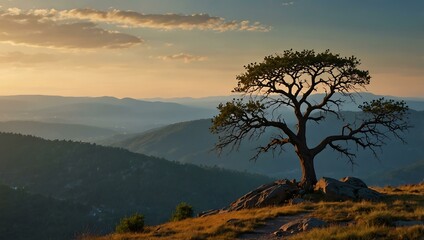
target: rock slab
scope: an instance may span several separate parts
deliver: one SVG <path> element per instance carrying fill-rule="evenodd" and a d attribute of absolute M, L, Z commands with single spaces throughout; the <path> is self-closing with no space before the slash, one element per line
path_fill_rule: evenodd
<path fill-rule="evenodd" d="M 235 211 L 243 209 L 248 209 L 280 205 L 286 203 L 295 196 L 299 192 L 299 188 L 296 183 L 288 180 L 279 180 L 272 183 L 260 186 L 260 187 L 250 192 L 233 202 L 226 210 L 229 211 Z"/>
<path fill-rule="evenodd" d="M 314 228 L 319 228 L 326 227 L 328 226 L 327 222 L 321 220 L 316 218 L 303 218 L 305 219 L 300 219 L 284 224 L 278 231 L 274 232 L 274 235 L 278 236 L 278 237 L 291 235 L 294 234 L 305 231 L 308 231 Z"/>
<path fill-rule="evenodd" d="M 364 200 L 377 201 L 382 199 L 384 195 L 367 187 L 367 185 L 361 180 L 357 178 L 351 177 L 347 177 L 340 180 L 340 181 L 332 178 L 322 177 L 317 183 L 315 187 L 315 191 L 320 191 L 324 193 L 326 197 L 332 200 Z"/>

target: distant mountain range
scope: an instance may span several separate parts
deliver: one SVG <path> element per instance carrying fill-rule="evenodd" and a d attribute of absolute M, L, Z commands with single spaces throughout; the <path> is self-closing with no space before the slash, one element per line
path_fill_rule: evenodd
<path fill-rule="evenodd" d="M 137 100 L 129 98 L 119 99 L 111 97 L 99 97 L 95 98 L 83 97 L 36 96 L 4 96 L 0 98 L 0 121 L 29 121 L 77 124 L 92 126 L 109 129 L 123 133 L 126 132 L 141 132 L 153 128 L 183 121 L 199 119 L 213 116 L 214 111 L 208 109 L 181 105 L 181 104 L 165 102 L 152 102 Z"/>
<path fill-rule="evenodd" d="M 67 141 L 50 141 L 39 138 L 14 134 L 0 133 L 0 183 L 13 188 L 23 189 L 28 193 L 41 195 L 85 206 L 89 208 L 98 229 L 87 229 L 96 232 L 110 232 L 119 219 L 137 212 L 145 215 L 147 224 L 153 224 L 168 221 L 177 204 L 183 201 L 192 205 L 197 212 L 224 207 L 234 200 L 257 186 L 271 181 L 268 177 L 213 168 L 207 168 L 186 164 L 181 164 L 130 152 L 123 149 L 104 147 L 88 143 L 79 143 Z M 11 217 L 9 223 L 0 227 L 13 227 L 14 221 Z M 3 195 L 0 206 L 10 206 L 11 202 L 2 202 Z M 79 233 L 85 230 L 77 227 L 73 231 Z M 83 214 L 85 209 L 75 214 Z M 38 231 L 46 231 L 41 227 Z M 25 218 L 18 221 L 25 222 Z"/>
<path fill-rule="evenodd" d="M 106 138 L 111 137 L 119 133 L 119 132 L 109 129 L 97 127 L 74 124 L 54 123 L 50 123 L 30 121 L 9 121 L 7 122 L 0 122 L 0 132 L 18 133 L 23 134 L 36 136 L 41 137 L 45 139 L 56 140 L 56 139 L 63 140 L 69 140 L 89 142 L 93 142 L 105 139 Z"/>
<path fill-rule="evenodd" d="M 210 133 L 211 119 L 200 120 L 175 124 L 145 132 L 138 135 L 130 135 L 126 139 L 122 136 L 115 138 L 117 141 L 113 143 L 113 139 L 109 139 L 109 143 L 113 146 L 122 147 L 132 151 L 186 163 L 191 163 L 199 165 L 216 166 L 224 168 L 263 174 L 277 178 L 300 178 L 299 164 L 292 148 L 288 147 L 286 151 L 266 154 L 262 156 L 255 162 L 249 161 L 258 146 L 263 145 L 272 133 L 265 134 L 265 137 L 258 140 L 246 141 L 238 151 L 226 152 L 219 156 L 212 150 L 219 137 Z M 410 111 L 410 124 L 415 127 L 405 134 L 406 145 L 395 139 L 385 145 L 379 155 L 380 161 L 375 158 L 372 152 L 359 149 L 357 153 L 357 165 L 353 166 L 349 165 L 345 159 L 340 159 L 340 155 L 328 149 L 317 156 L 315 163 L 318 176 L 342 177 L 349 175 L 364 177 L 377 172 L 393 170 L 424 158 L 424 111 Z M 343 123 L 332 117 L 317 126 L 311 125 L 309 129 L 309 143 L 314 144 L 328 134 L 334 134 L 339 132 Z M 345 112 L 346 121 L 353 120 L 358 113 L 352 112 Z"/>
<path fill-rule="evenodd" d="M 419 111 L 424 111 L 424 98 L 397 97 L 384 95 L 377 95 L 370 93 L 365 92 L 361 92 L 354 95 L 356 99 L 356 102 L 352 102 L 351 99 L 337 94 L 335 96 L 345 101 L 342 110 L 347 111 L 358 111 L 358 104 L 361 104 L 366 101 L 369 101 L 383 97 L 389 99 L 400 100 L 404 100 L 408 105 L 412 109 Z M 229 96 L 220 96 L 197 98 L 191 98 L 187 97 L 183 98 L 147 98 L 141 100 L 149 101 L 153 101 L 170 102 L 177 103 L 185 105 L 211 109 L 216 110 L 216 108 L 220 103 L 224 103 L 230 101 L 235 98 L 241 97 L 237 95 L 231 95 Z M 312 102 L 322 99 L 323 94 L 314 94 L 310 98 Z"/>
<path fill-rule="evenodd" d="M 67 97 L 53 96 L 23 95 L 21 96 L 0 96 L 0 123 L 0 131 L 14 132 L 33 135 L 50 139 L 67 139 L 81 141 L 93 141 L 97 142 L 114 134 L 133 134 L 179 122 L 210 118 L 218 113 L 217 107 L 220 103 L 230 101 L 238 96 L 229 96 L 198 98 L 153 99 L 139 100 L 128 98 L 119 99 L 112 97 Z M 365 101 L 382 97 L 368 93 L 361 93 L 356 103 L 351 102 L 349 98 L 342 97 L 346 102 L 342 109 L 348 111 L 358 111 L 357 105 Z M 411 109 L 424 110 L 424 99 L 405 98 Z M 281 107 L 280 113 L 284 115 L 288 123 L 294 123 L 294 117 L 289 108 Z M 312 101 L 318 101 L 323 95 L 317 94 L 312 96 Z M 69 130 L 74 129 L 74 134 Z"/>

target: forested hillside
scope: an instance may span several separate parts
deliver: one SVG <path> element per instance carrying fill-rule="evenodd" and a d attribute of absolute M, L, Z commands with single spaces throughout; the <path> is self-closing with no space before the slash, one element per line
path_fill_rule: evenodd
<path fill-rule="evenodd" d="M 6 186 L 0 185 L 0 239 L 23 240 L 31 239 L 35 240 L 56 239 L 73 239 L 78 236 L 95 230 L 100 222 L 97 222 L 91 207 L 86 206 L 39 195 L 30 194 L 22 189 L 12 189 Z"/>
<path fill-rule="evenodd" d="M 223 207 L 248 191 L 271 180 L 265 177 L 213 168 L 204 168 L 191 165 L 180 164 L 131 152 L 123 149 L 99 146 L 94 144 L 65 141 L 49 141 L 34 137 L 12 134 L 0 133 L 0 182 L 9 186 L 24 188 L 27 192 L 40 194 L 85 205 L 94 211 L 102 231 L 111 231 L 113 227 L 121 217 L 137 212 L 145 214 L 147 223 L 157 223 L 167 221 L 176 205 L 183 201 L 192 204 L 196 212 Z"/>

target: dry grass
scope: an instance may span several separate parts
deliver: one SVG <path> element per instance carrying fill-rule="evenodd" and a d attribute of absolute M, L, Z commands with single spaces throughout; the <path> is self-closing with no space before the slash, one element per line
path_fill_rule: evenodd
<path fill-rule="evenodd" d="M 343 202 L 328 202 L 322 201 L 314 203 L 310 202 L 297 205 L 239 211 L 219 214 L 201 218 L 188 219 L 180 222 L 171 222 L 156 226 L 147 227 L 145 232 L 141 234 L 112 234 L 107 236 L 95 238 L 85 238 L 85 240 L 121 240 L 150 239 L 154 240 L 181 239 L 203 240 L 212 239 L 236 239 L 241 233 L 250 232 L 257 227 L 265 223 L 265 220 L 274 218 L 283 215 L 292 215 L 306 212 L 313 216 L 329 222 L 331 226 L 323 229 L 315 229 L 309 232 L 297 234 L 290 239 L 353 239 L 363 240 L 372 239 L 424 239 L 424 226 L 402 227 L 394 227 L 393 222 L 399 220 L 419 220 L 424 221 L 424 184 L 395 187 L 374 188 L 378 191 L 389 195 L 385 201 L 375 203 L 366 201 L 358 202 L 347 201 Z"/>
<path fill-rule="evenodd" d="M 360 240 L 383 239 L 403 240 L 424 239 L 424 226 L 396 227 L 393 225 L 394 221 L 401 220 L 417 220 L 424 221 L 424 184 L 416 185 L 401 186 L 396 188 L 390 187 L 374 189 L 388 195 L 387 199 L 383 202 L 375 203 L 365 201 L 359 202 L 347 202 L 335 203 L 321 202 L 316 204 L 317 208 L 312 215 L 332 223 L 331 227 L 320 229 L 315 229 L 311 231 L 295 235 L 289 238 L 295 240 L 305 239 L 328 240 L 340 240 L 345 239 Z M 338 223 L 345 222 L 344 226 Z"/>
<path fill-rule="evenodd" d="M 171 222 L 156 226 L 147 227 L 144 233 L 138 234 L 112 234 L 107 236 L 95 238 L 85 238 L 85 240 L 93 239 L 100 240 L 110 240 L 155 239 L 167 240 L 184 239 L 200 240 L 215 239 L 234 239 L 241 233 L 247 232 L 251 231 L 257 227 L 264 224 L 265 220 L 283 215 L 292 215 L 307 211 L 308 211 L 306 205 L 299 205 L 297 206 L 287 206 L 249 210 L 225 213 L 204 217 L 189 219 L 177 222 Z"/>
<path fill-rule="evenodd" d="M 417 240 L 424 239 L 424 226 L 418 226 L 397 228 L 384 226 L 362 226 L 357 224 L 345 227 L 335 226 L 330 227 L 321 229 L 315 229 L 311 231 L 304 233 L 296 235 L 290 238 L 292 240 L 302 240 L 306 239 L 323 240 L 374 240 L 378 239 L 403 240 Z"/>

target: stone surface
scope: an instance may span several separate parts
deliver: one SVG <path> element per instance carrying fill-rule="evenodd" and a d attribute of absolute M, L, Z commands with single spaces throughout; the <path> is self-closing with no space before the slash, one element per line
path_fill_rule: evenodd
<path fill-rule="evenodd" d="M 344 182 L 359 188 L 368 188 L 368 187 L 361 179 L 353 177 L 347 176 L 349 177 L 346 177 L 339 180 L 342 182 Z"/>
<path fill-rule="evenodd" d="M 294 234 L 305 231 L 308 231 L 314 228 L 319 228 L 329 226 L 326 222 L 316 218 L 303 218 L 305 219 L 300 219 L 287 223 L 280 227 L 279 231 L 274 232 L 274 235 L 279 236 L 279 237 Z"/>
<path fill-rule="evenodd" d="M 381 199 L 382 199 L 383 195 L 380 193 L 371 189 L 367 188 L 359 188 L 357 192 L 357 198 L 358 200 L 362 200 L 377 201 Z"/>
<path fill-rule="evenodd" d="M 234 211 L 243 209 L 247 209 L 279 205 L 284 204 L 294 197 L 293 196 L 299 192 L 299 189 L 296 183 L 286 180 L 279 180 L 269 184 L 263 185 L 256 189 L 250 192 L 233 202 L 226 210 L 230 211 Z"/>
<path fill-rule="evenodd" d="M 345 178 L 340 181 L 332 178 L 322 177 L 317 183 L 315 187 L 315 191 L 320 191 L 324 193 L 328 199 L 335 200 L 369 200 L 373 201 L 380 200 L 383 196 L 382 194 L 368 188 L 365 183 L 361 180 L 356 178 L 349 177 Z"/>
<path fill-rule="evenodd" d="M 299 188 L 298 183 L 294 180 L 279 180 L 269 184 L 265 184 L 250 192 L 233 202 L 226 208 L 218 210 L 212 210 L 200 213 L 198 217 L 208 216 L 225 212 L 264 207 L 271 206 L 276 206 L 286 204 L 299 204 L 306 201 L 304 196 L 300 197 L 303 190 Z M 317 182 L 314 190 L 324 193 L 326 199 L 339 201 L 348 200 L 367 200 L 376 201 L 381 199 L 383 195 L 373 190 L 368 188 L 366 184 L 360 179 L 352 177 L 347 177 L 340 180 L 324 177 Z"/>
<path fill-rule="evenodd" d="M 326 197 L 330 199 L 337 200 L 347 200 L 354 199 L 356 198 L 354 192 L 357 188 L 349 184 L 336 180 L 336 179 L 324 177 L 319 180 L 316 185 L 315 188 L 316 191 L 321 191 L 326 194 Z"/>

